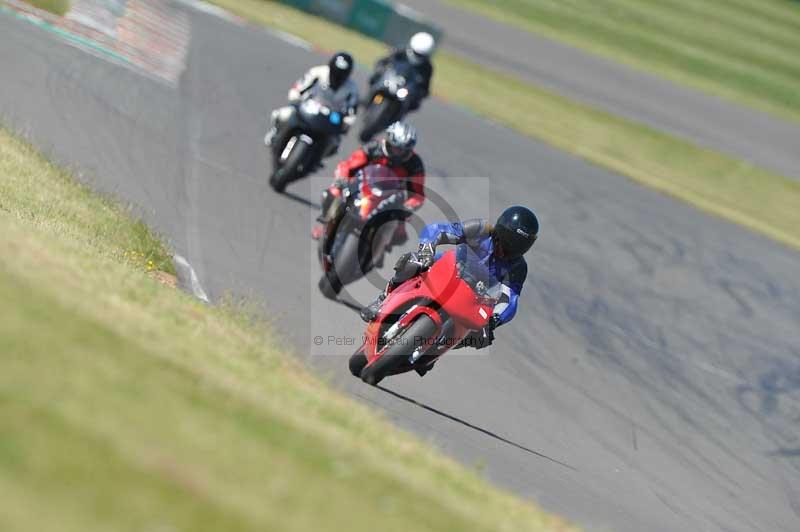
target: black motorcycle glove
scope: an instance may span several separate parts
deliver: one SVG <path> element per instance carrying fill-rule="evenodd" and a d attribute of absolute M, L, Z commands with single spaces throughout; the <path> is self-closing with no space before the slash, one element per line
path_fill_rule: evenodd
<path fill-rule="evenodd" d="M 418 272 L 428 269 L 433 264 L 435 256 L 435 251 L 431 244 L 421 244 L 417 252 L 407 252 L 400 256 L 394 268 L 396 272 L 404 271 L 410 263 L 412 265 L 417 268 Z"/>
<path fill-rule="evenodd" d="M 431 244 L 421 244 L 417 252 L 407 252 L 400 256 L 394 267 L 395 273 L 389 283 L 389 289 L 390 291 L 404 282 L 426 270 L 433 264 L 435 256 L 435 250 Z"/>
<path fill-rule="evenodd" d="M 421 268 L 426 270 L 432 266 L 434 262 L 435 258 L 435 250 L 434 246 L 430 243 L 419 244 L 418 252 L 417 250 L 416 254 L 417 260 L 421 266 Z"/>

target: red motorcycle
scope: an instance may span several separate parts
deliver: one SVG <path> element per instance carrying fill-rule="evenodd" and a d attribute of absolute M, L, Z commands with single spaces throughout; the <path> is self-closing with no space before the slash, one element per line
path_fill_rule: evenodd
<path fill-rule="evenodd" d="M 381 263 L 383 255 L 390 244 L 398 223 L 409 215 L 408 211 L 403 205 L 407 195 L 405 182 L 388 167 L 380 165 L 369 165 L 363 169 L 341 191 L 340 197 L 332 204 L 318 244 L 318 255 L 323 272 L 319 282 L 319 288 L 325 297 L 335 299 L 344 286 L 365 276 L 375 265 Z"/>
<path fill-rule="evenodd" d="M 460 244 L 442 255 L 428 270 L 417 274 L 393 290 L 386 298 L 376 319 L 367 326 L 364 344 L 349 359 L 350 372 L 372 386 L 388 376 L 415 370 L 425 372 L 448 350 L 458 346 L 469 333 L 483 329 L 488 323 L 502 293 L 501 284 L 487 269 L 473 250 L 466 244 Z M 406 267 L 419 269 L 419 263 L 410 262 Z"/>

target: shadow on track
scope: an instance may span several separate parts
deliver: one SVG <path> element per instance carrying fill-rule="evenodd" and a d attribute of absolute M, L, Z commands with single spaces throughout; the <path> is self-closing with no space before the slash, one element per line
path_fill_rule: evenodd
<path fill-rule="evenodd" d="M 445 412 L 439 410 L 423 403 L 382 386 L 378 385 L 377 388 L 399 399 L 403 400 L 421 408 L 484 434 L 490 437 L 519 449 L 534 455 L 545 459 L 574 471 L 579 471 L 575 467 L 555 459 L 529 448 L 501 436 L 488 430 L 475 425 Z"/>
<path fill-rule="evenodd" d="M 339 298 L 334 301 L 352 310 L 357 313 L 360 313 L 362 306 L 356 302 L 350 300 L 350 299 Z"/>
<path fill-rule="evenodd" d="M 320 205 L 306 198 L 289 191 L 285 191 L 280 193 L 287 198 L 306 206 L 312 209 L 318 210 L 322 209 Z"/>
<path fill-rule="evenodd" d="M 775 456 L 787 458 L 800 458 L 800 449 L 779 448 L 766 454 L 769 456 Z"/>

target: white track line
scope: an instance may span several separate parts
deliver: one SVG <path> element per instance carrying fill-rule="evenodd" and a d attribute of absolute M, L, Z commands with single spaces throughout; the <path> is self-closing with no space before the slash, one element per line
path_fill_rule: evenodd
<path fill-rule="evenodd" d="M 309 42 L 297 36 L 280 30 L 274 29 L 267 29 L 268 33 L 290 44 L 304 49 L 310 51 L 314 49 L 313 45 Z"/>
<path fill-rule="evenodd" d="M 179 284 L 184 290 L 190 293 L 200 300 L 206 303 L 210 303 L 208 296 L 202 287 L 195 271 L 191 265 L 183 256 L 175 254 L 173 258 L 176 267 L 176 271 Z"/>
<path fill-rule="evenodd" d="M 241 26 L 248 25 L 247 21 L 218 6 L 199 0 L 175 0 L 175 1 L 196 11 L 204 13 L 235 24 Z M 271 35 L 291 45 L 310 51 L 315 47 L 309 42 L 293 34 L 277 29 L 264 27 L 264 30 Z"/>
<path fill-rule="evenodd" d="M 200 0 L 174 0 L 178 3 L 200 12 L 213 16 L 240 26 L 246 25 L 246 23 L 243 19 L 220 7 Z"/>

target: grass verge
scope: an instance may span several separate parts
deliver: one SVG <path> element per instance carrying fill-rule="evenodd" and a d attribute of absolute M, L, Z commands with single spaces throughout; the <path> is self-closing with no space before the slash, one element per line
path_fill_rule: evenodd
<path fill-rule="evenodd" d="M 446 0 L 451 3 L 505 23 L 558 40 L 725 98 L 768 111 L 787 119 L 800 120 L 800 53 L 800 4 L 784 0 L 598 0 L 587 2 L 539 0 L 500 0 L 490 3 L 480 0 Z"/>
<path fill-rule="evenodd" d="M 800 250 L 800 208 L 800 183 L 790 179 L 610 114 L 570 100 L 515 78 L 486 68 L 449 53 L 439 53 L 436 58 L 436 72 L 433 84 L 435 94 L 528 135 L 534 137 L 724 218 L 742 225 Z M 360 62 L 369 64 L 385 52 L 385 45 L 319 18 L 277 3 L 261 0 L 212 0 L 217 4 L 249 20 L 295 34 L 324 49 L 346 49 L 352 51 Z"/>
<path fill-rule="evenodd" d="M 451 100 L 530 136 L 539 138 L 563 150 L 610 169 L 629 178 L 770 237 L 800 250 L 800 208 L 800 182 L 788 178 L 690 143 L 650 128 L 570 100 L 511 77 L 477 68 L 474 64 L 446 54 L 438 64 L 443 81 L 439 87 Z"/>
<path fill-rule="evenodd" d="M 22 0 L 36 7 L 57 15 L 62 16 L 68 12 L 70 7 L 70 3 L 69 0 Z"/>
<path fill-rule="evenodd" d="M 264 328 L 233 308 L 210 308 L 153 280 L 147 272 L 167 261 L 166 249 L 146 228 L 109 202 L 95 197 L 24 144 L 0 129 L 0 299 L 7 306 L 0 314 L 0 494 L 0 530 L 18 531 L 171 530 L 211 531 L 266 530 L 505 530 L 572 531 L 564 521 L 494 488 L 476 475 L 397 429 L 370 410 L 332 391 L 280 350 Z"/>

